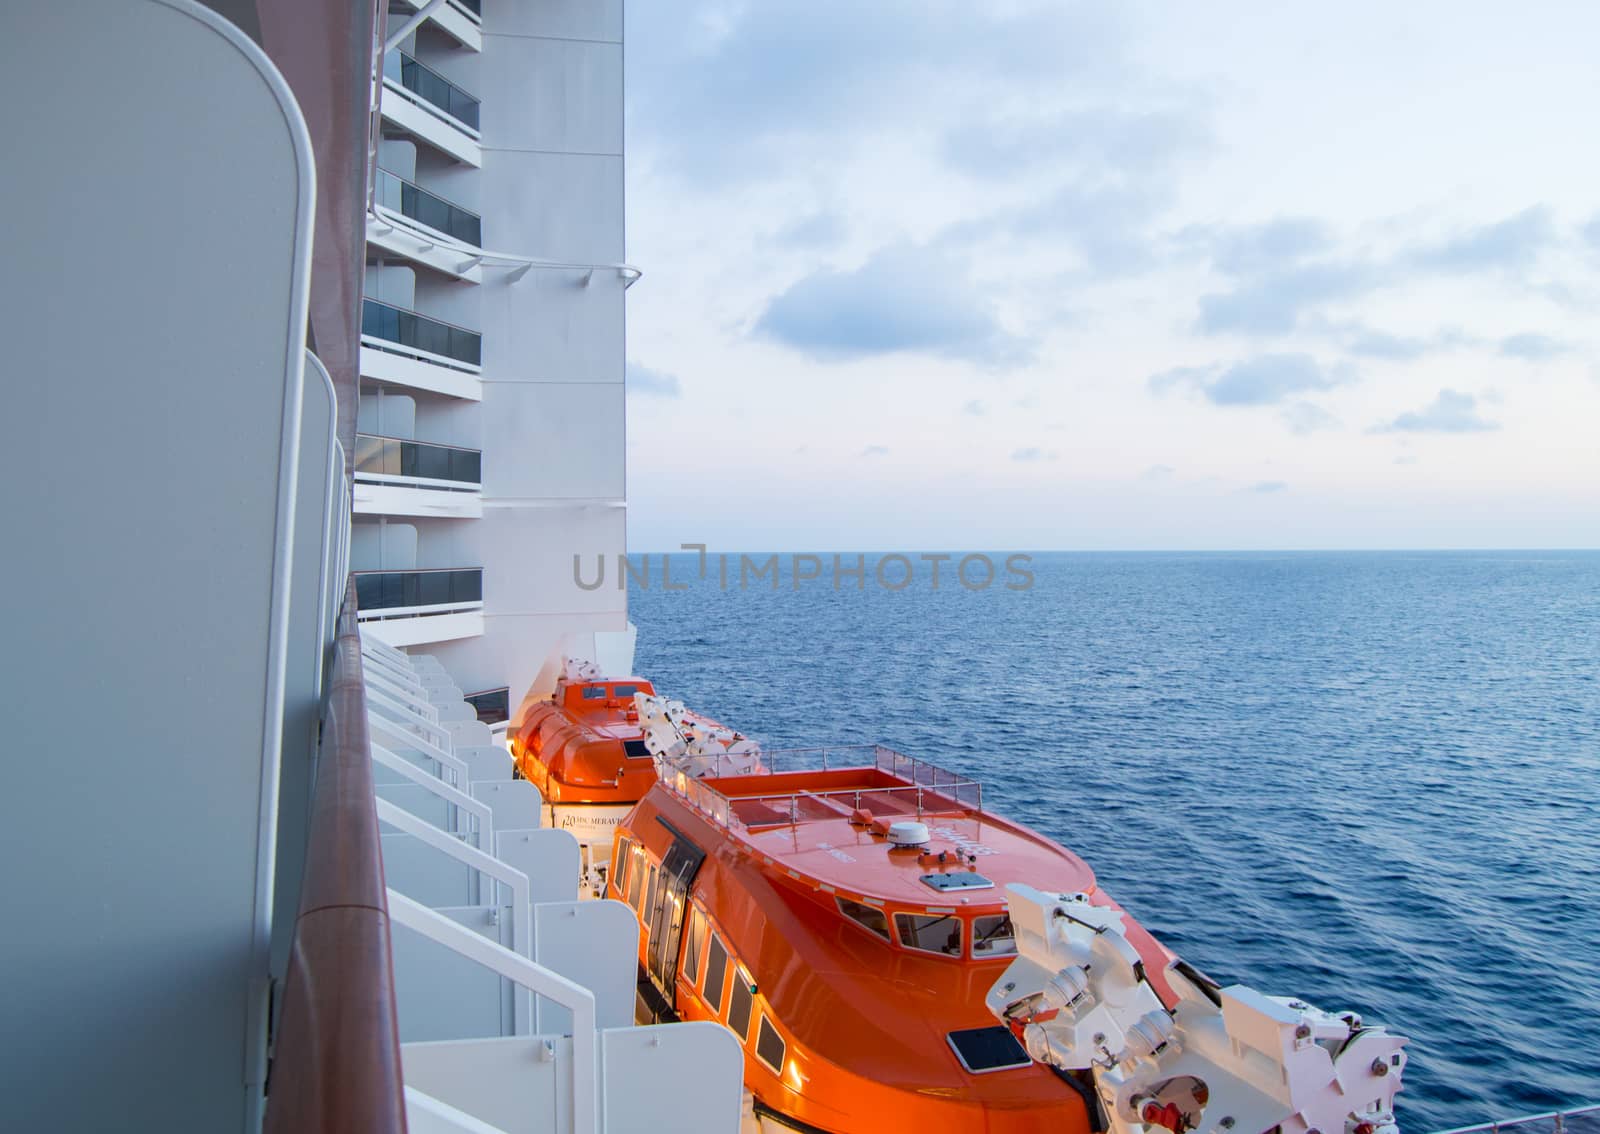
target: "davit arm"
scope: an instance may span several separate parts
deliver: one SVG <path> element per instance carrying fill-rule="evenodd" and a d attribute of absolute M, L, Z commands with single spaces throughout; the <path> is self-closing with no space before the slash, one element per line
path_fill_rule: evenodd
<path fill-rule="evenodd" d="M 1404 1038 L 1365 1024 L 1354 1013 L 1330 1014 L 1298 1000 L 1266 996 L 1246 986 L 1216 987 L 1189 967 L 1174 962 L 1163 974 L 1177 1001 L 1170 1009 L 1147 981 L 1143 960 L 1124 932 L 1124 914 L 1091 904 L 1084 895 L 1055 895 L 1013 883 L 1007 893 L 1019 954 L 987 995 L 987 1007 L 1014 1031 L 1035 1061 L 1066 1070 L 1090 1070 L 1112 1134 L 1399 1134 L 1392 1111 L 1405 1063 Z"/>

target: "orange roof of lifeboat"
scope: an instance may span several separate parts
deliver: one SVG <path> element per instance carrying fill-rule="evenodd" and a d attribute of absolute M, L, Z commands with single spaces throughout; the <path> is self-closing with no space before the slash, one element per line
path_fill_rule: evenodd
<path fill-rule="evenodd" d="M 511 738 L 511 754 L 520 774 L 538 787 L 546 803 L 628 804 L 639 800 L 656 781 L 655 765 L 645 744 L 634 697 L 636 693 L 654 697 L 653 683 L 639 677 L 563 679 L 559 680 L 552 700 L 532 704 Z M 684 718 L 691 728 L 718 729 L 722 727 L 709 718 L 688 711 Z"/>
<path fill-rule="evenodd" d="M 643 740 L 633 699 L 635 693 L 655 694 L 651 682 L 633 677 L 618 679 L 559 680 L 552 700 L 532 705 L 510 740 L 513 759 L 522 776 L 537 786 L 547 802 L 626 803 L 639 799 L 655 781 L 653 762 Z"/>
<path fill-rule="evenodd" d="M 641 917 L 641 994 L 659 1016 L 717 1020 L 733 1028 L 745 1048 L 746 1082 L 757 1103 L 799 1129 L 852 1134 L 904 1128 L 932 1134 L 1058 1131 L 1087 1134 L 1092 1128 L 1083 1090 L 1093 1088 L 1033 1063 L 985 1007 L 985 995 L 1014 955 L 1004 886 L 1020 881 L 1058 893 L 1087 893 L 1095 904 L 1113 906 L 1082 859 L 1047 838 L 982 810 L 980 785 L 879 746 L 854 753 L 861 766 L 782 770 L 815 757 L 769 752 L 759 774 L 695 780 L 681 774 L 652 788 L 619 829 L 608 895 L 630 902 Z M 1162 975 L 1172 956 L 1143 929 L 1130 923 L 1129 934 L 1163 1000 L 1173 999 Z"/>

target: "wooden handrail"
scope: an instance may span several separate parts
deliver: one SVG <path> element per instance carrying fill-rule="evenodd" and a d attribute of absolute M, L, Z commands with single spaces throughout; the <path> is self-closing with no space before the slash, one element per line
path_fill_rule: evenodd
<path fill-rule="evenodd" d="M 269 1083 L 264 1129 L 270 1134 L 317 1134 L 350 1131 L 405 1132 L 406 1122 L 387 902 L 376 810 L 354 583 L 348 583 L 339 620 L 327 723 L 313 798 L 302 896 L 296 920 Z"/>

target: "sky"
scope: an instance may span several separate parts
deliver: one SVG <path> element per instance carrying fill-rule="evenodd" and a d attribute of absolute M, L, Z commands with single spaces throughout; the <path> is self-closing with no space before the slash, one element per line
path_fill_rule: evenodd
<path fill-rule="evenodd" d="M 915 0 L 631 2 L 626 22 L 627 255 L 645 274 L 627 295 L 629 549 L 662 551 L 690 541 L 728 550 L 1444 548 L 1600 547 L 1600 368 L 1593 315 L 1600 303 L 1599 6 L 1565 3 L 1097 3 Z"/>

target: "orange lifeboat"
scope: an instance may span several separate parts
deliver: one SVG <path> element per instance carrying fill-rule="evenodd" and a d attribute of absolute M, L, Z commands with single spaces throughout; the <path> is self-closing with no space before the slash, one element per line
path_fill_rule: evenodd
<path fill-rule="evenodd" d="M 571 832 L 579 840 L 585 877 L 597 891 L 602 889 L 615 827 L 656 781 L 655 765 L 645 741 L 635 697 L 655 697 L 652 682 L 637 677 L 607 678 L 580 670 L 559 677 L 552 699 L 530 705 L 509 741 L 516 773 L 539 788 L 547 825 Z M 722 729 L 715 721 L 687 712 L 684 721 L 690 728 Z"/>
<path fill-rule="evenodd" d="M 937 1134 L 1057 1131 L 1084 1134 L 1101 1128 L 1091 1078 L 1038 1065 L 984 1004 L 986 995 L 1017 953 L 1004 887 L 1019 881 L 1116 909 L 1080 858 L 1051 840 L 983 810 L 979 784 L 883 747 L 767 754 L 756 774 L 698 778 L 679 773 L 656 783 L 618 828 L 607 896 L 627 902 L 641 918 L 639 999 L 646 1019 L 719 1020 L 744 1046 L 749 1129 L 866 1134 L 892 1127 Z M 1128 935 L 1165 1003 L 1173 998 L 1162 976 L 1173 956 L 1130 919 Z"/>

